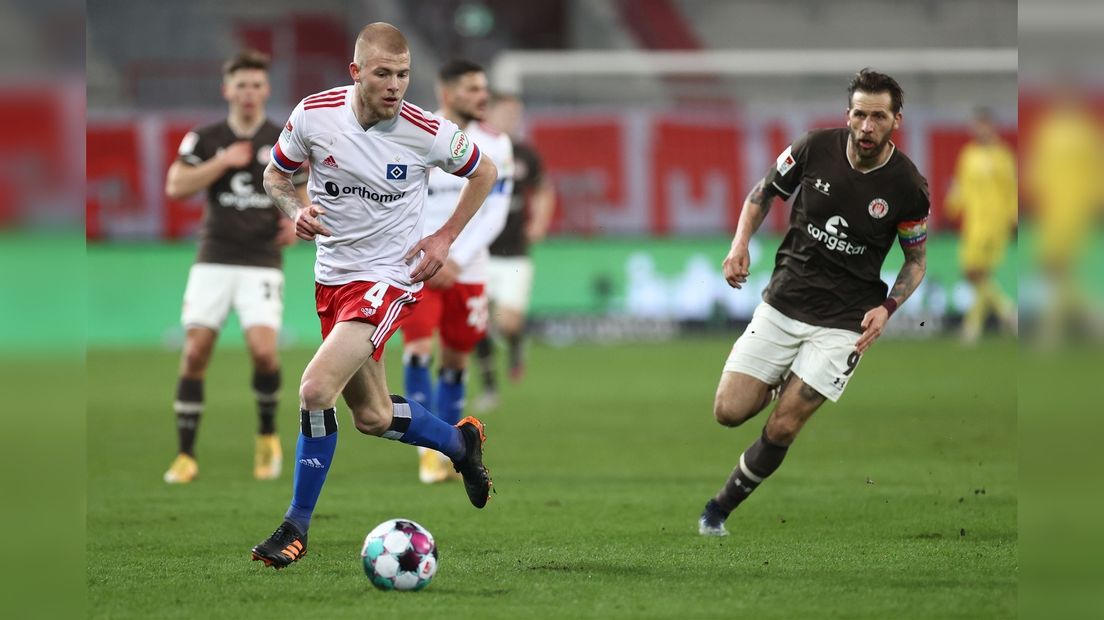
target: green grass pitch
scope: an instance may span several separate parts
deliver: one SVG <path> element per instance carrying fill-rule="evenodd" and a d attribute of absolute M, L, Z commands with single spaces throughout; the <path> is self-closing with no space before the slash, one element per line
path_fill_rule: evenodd
<path fill-rule="evenodd" d="M 711 397 L 734 334 L 660 344 L 531 348 L 529 374 L 521 386 L 506 385 L 502 408 L 488 415 L 487 459 L 498 492 L 482 512 L 471 508 L 459 483 L 427 487 L 417 482 L 415 448 L 357 434 L 343 409 L 338 451 L 312 526 L 306 559 L 279 573 L 250 560 L 249 549 L 277 526 L 290 496 L 298 376 L 313 350 L 284 351 L 285 384 L 279 422 L 286 456 L 283 479 L 265 484 L 250 478 L 255 420 L 246 353 L 233 349 L 217 350 L 207 385 L 207 407 L 198 438 L 201 477 L 191 485 L 170 488 L 160 480 L 176 449 L 171 404 L 178 354 L 154 350 L 91 350 L 88 355 L 88 597 L 91 617 L 132 618 L 849 618 L 1008 618 L 1016 615 L 1017 564 L 1016 344 L 994 340 L 967 351 L 948 341 L 881 342 L 865 357 L 840 404 L 823 406 L 805 429 L 782 467 L 729 520 L 730 537 L 706 540 L 696 534 L 696 517 L 763 424 L 759 418 L 738 429 L 722 428 L 711 419 Z M 441 565 L 433 583 L 420 594 L 374 591 L 357 564 L 362 537 L 378 522 L 401 515 L 424 524 L 439 541 Z M 397 339 L 387 353 L 392 390 L 402 391 Z"/>

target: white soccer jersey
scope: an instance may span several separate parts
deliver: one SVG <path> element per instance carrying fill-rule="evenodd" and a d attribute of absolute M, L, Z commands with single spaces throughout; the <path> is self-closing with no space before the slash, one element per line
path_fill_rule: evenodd
<path fill-rule="evenodd" d="M 478 147 L 483 155 L 491 158 L 498 168 L 498 178 L 494 187 L 484 203 L 452 245 L 449 257 L 460 266 L 458 281 L 464 283 L 485 283 L 488 277 L 489 247 L 505 226 L 513 187 L 513 158 L 512 143 L 508 135 L 496 131 L 480 122 L 470 122 L 464 131 Z M 460 193 L 468 181 L 455 175 L 432 173 L 429 179 L 429 193 L 426 204 L 426 230 L 439 229 L 455 211 Z"/>
<path fill-rule="evenodd" d="M 424 237 L 424 211 L 428 175 L 432 166 L 464 178 L 477 169 L 481 155 L 478 147 L 454 123 L 402 101 L 397 115 L 366 130 L 357 121 L 353 107 L 354 87 L 350 85 L 306 97 L 296 106 L 272 151 L 272 162 L 284 172 L 292 173 L 306 161 L 311 165 L 308 186 L 311 201 L 327 212 L 319 219 L 334 234 L 330 237 L 318 236 L 315 269 L 316 282 L 331 286 L 360 280 L 384 282 L 408 291 L 419 291 L 421 283 L 412 283 L 410 275 L 419 260 L 406 264 L 403 256 Z"/>

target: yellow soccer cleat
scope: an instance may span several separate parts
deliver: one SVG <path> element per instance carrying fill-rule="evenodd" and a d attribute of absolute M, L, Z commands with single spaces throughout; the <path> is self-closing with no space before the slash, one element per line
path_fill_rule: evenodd
<path fill-rule="evenodd" d="M 438 458 L 439 467 L 443 468 L 447 480 L 451 480 L 458 481 L 463 479 L 461 474 L 453 469 L 453 464 L 450 458 L 443 453 L 437 452 L 436 454 Z"/>
<path fill-rule="evenodd" d="M 444 463 L 452 464 L 445 456 L 445 463 L 442 462 L 438 452 L 427 448 L 419 447 L 419 480 L 425 484 L 431 484 L 443 482 L 449 478 L 450 468 Z"/>
<path fill-rule="evenodd" d="M 189 483 L 197 477 L 198 473 L 198 465 L 196 460 L 191 456 L 181 453 L 175 459 L 169 469 L 163 476 L 163 480 L 169 484 L 184 484 Z"/>
<path fill-rule="evenodd" d="M 273 434 L 269 435 L 258 435 L 255 444 L 254 477 L 258 480 L 273 480 L 279 478 L 282 470 L 282 451 L 278 435 Z"/>

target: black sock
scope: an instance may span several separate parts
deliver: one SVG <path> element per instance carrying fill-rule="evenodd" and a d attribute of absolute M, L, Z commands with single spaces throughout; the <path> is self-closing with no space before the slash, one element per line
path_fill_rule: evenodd
<path fill-rule="evenodd" d="M 509 334 L 507 337 L 509 357 L 509 363 L 511 368 L 517 368 L 523 365 L 523 351 L 524 329 L 515 334 Z"/>
<path fill-rule="evenodd" d="M 178 437 L 178 452 L 194 457 L 194 446 L 200 418 L 203 409 L 204 393 L 202 379 L 189 379 L 181 377 L 178 382 L 174 407 L 176 418 Z"/>
<path fill-rule="evenodd" d="M 252 385 L 257 401 L 259 420 L 259 427 L 258 434 L 269 435 L 276 433 L 275 421 L 281 378 L 279 369 L 271 373 L 262 373 L 254 371 Z"/>
<path fill-rule="evenodd" d="M 492 392 L 496 390 L 496 385 L 497 381 L 494 364 L 494 343 L 491 336 L 487 335 L 476 345 L 476 355 L 485 392 Z"/>
<path fill-rule="evenodd" d="M 717 505 L 726 517 L 734 509 L 758 487 L 764 479 L 776 471 L 781 464 L 789 448 L 769 442 L 764 428 L 762 435 L 741 455 L 739 463 L 714 499 Z"/>

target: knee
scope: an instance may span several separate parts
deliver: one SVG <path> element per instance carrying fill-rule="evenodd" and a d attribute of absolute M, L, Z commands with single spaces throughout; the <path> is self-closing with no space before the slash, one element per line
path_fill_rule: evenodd
<path fill-rule="evenodd" d="M 269 351 L 253 352 L 252 359 L 254 368 L 258 373 L 267 374 L 276 373 L 279 369 L 278 354 L 274 351 Z"/>
<path fill-rule="evenodd" d="M 319 379 L 304 376 L 300 384 L 299 394 L 301 407 L 308 410 L 318 410 L 333 407 L 336 401 L 336 390 Z"/>
<path fill-rule="evenodd" d="M 433 342 L 432 338 L 419 338 L 405 342 L 404 351 L 404 355 L 415 355 L 428 357 L 432 355 L 433 349 Z"/>
<path fill-rule="evenodd" d="M 768 440 L 776 445 L 787 446 L 791 445 L 800 431 L 802 426 L 801 422 L 792 418 L 782 417 L 772 417 L 767 423 L 765 431 Z"/>
<path fill-rule="evenodd" d="M 515 335 L 522 331 L 524 319 L 523 315 L 514 310 L 508 309 L 503 309 L 499 311 L 497 323 L 502 332 L 508 335 Z"/>
<path fill-rule="evenodd" d="M 717 398 L 714 403 L 713 411 L 715 419 L 719 424 L 728 427 L 737 427 L 747 420 L 749 416 L 747 411 L 721 398 Z"/>
<path fill-rule="evenodd" d="M 391 410 L 384 411 L 378 410 L 372 407 L 364 407 L 353 412 L 354 424 L 357 430 L 363 434 L 375 436 L 380 436 L 390 428 L 391 419 Z"/>
<path fill-rule="evenodd" d="M 468 355 L 470 351 L 462 351 L 461 349 L 449 347 L 442 347 L 441 352 L 441 367 L 454 370 L 463 370 L 466 368 Z M 463 346 L 467 347 L 466 342 Z"/>
<path fill-rule="evenodd" d="M 210 359 L 211 351 L 210 347 L 194 344 L 190 344 L 185 348 L 182 363 L 182 374 L 190 378 L 201 378 L 204 374 Z"/>

